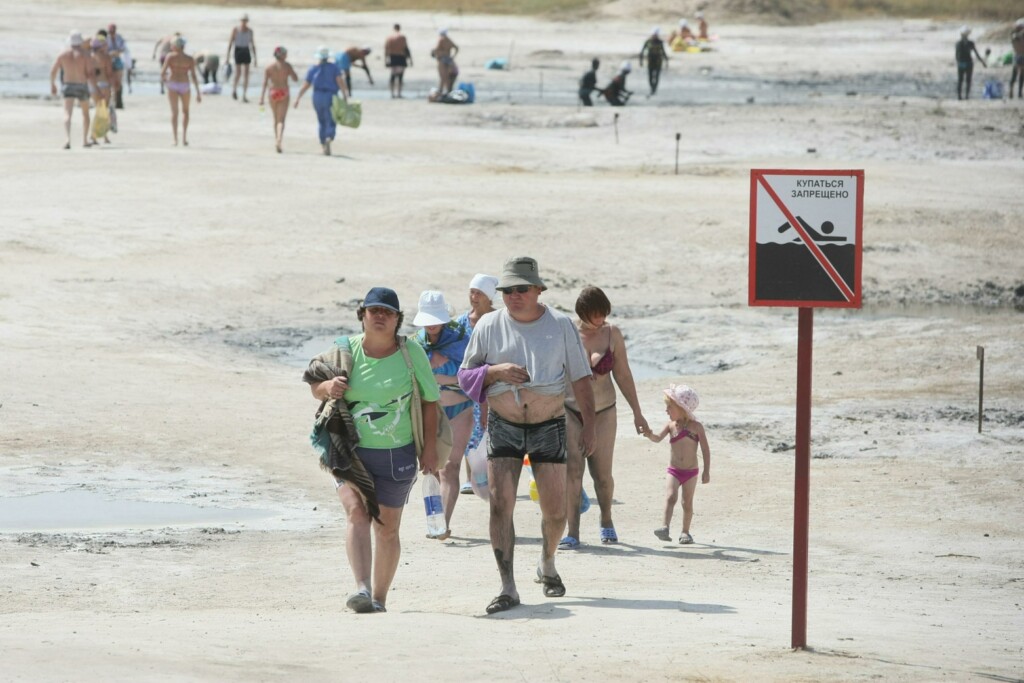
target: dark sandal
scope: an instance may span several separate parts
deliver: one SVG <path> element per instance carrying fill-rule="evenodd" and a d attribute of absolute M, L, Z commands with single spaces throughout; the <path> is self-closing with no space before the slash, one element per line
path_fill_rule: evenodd
<path fill-rule="evenodd" d="M 514 598 L 506 594 L 501 594 L 493 599 L 486 608 L 486 614 L 494 614 L 508 610 L 521 604 L 519 598 Z"/>
<path fill-rule="evenodd" d="M 538 567 L 537 574 L 537 578 L 534 582 L 543 584 L 543 592 L 545 596 L 549 598 L 558 597 L 562 597 L 566 594 L 566 589 L 558 573 L 552 577 L 543 575 Z"/>

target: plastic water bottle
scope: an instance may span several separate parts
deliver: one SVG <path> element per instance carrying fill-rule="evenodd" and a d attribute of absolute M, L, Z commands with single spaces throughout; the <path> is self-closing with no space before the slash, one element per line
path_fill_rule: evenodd
<path fill-rule="evenodd" d="M 422 488 L 427 527 L 427 535 L 432 538 L 443 535 L 447 528 L 445 520 L 439 480 L 435 475 L 429 474 L 424 476 Z"/>

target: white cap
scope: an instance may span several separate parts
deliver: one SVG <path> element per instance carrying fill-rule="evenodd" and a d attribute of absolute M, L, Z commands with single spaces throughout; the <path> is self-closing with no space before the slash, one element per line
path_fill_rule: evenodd
<path fill-rule="evenodd" d="M 660 27 L 656 26 L 652 29 L 651 35 L 656 36 L 660 35 Z"/>
<path fill-rule="evenodd" d="M 330 50 L 327 46 L 323 46 L 318 47 L 316 54 L 319 59 L 323 60 L 330 58 Z"/>
<path fill-rule="evenodd" d="M 443 293 L 438 291 L 427 290 L 421 293 L 419 300 L 418 311 L 413 321 L 413 325 L 421 327 L 446 324 L 451 318 Z"/>
<path fill-rule="evenodd" d="M 1020 27 L 1024 26 L 1024 18 L 1020 18 L 1016 20 L 1015 25 L 1016 27 Z"/>
<path fill-rule="evenodd" d="M 81 32 L 77 30 L 72 30 L 69 35 L 69 44 L 74 47 L 81 46 L 83 42 L 83 38 Z"/>
<path fill-rule="evenodd" d="M 477 273 L 472 279 L 469 285 L 469 289 L 476 289 L 483 293 L 489 299 L 493 301 L 497 292 L 498 277 Z"/>
<path fill-rule="evenodd" d="M 685 18 L 681 18 L 679 22 L 679 27 L 686 27 L 688 22 Z"/>
<path fill-rule="evenodd" d="M 960 28 L 960 35 L 965 36 L 969 35 L 970 34 L 972 29 L 968 26 L 965 25 Z"/>
<path fill-rule="evenodd" d="M 622 63 L 620 69 L 623 72 L 631 72 L 631 63 L 627 60 Z"/>
<path fill-rule="evenodd" d="M 447 28 L 442 28 L 437 32 L 442 36 L 447 36 L 448 30 Z"/>

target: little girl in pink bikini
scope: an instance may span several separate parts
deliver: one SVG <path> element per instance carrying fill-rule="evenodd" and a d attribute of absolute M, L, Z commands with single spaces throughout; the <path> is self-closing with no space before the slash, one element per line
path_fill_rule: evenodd
<path fill-rule="evenodd" d="M 649 431 L 647 437 L 657 444 L 670 434 L 671 454 L 670 464 L 667 470 L 664 526 L 653 531 L 658 538 L 665 541 L 671 540 L 670 525 L 680 486 L 683 490 L 683 528 L 679 544 L 693 544 L 693 539 L 689 532 L 693 513 L 693 500 L 699 472 L 697 454 L 698 443 L 703 455 L 703 467 L 702 484 L 710 483 L 710 450 L 703 425 L 695 419 L 694 413 L 699 403 L 698 394 L 686 385 L 671 385 L 665 392 L 666 412 L 671 419 L 657 435 Z"/>

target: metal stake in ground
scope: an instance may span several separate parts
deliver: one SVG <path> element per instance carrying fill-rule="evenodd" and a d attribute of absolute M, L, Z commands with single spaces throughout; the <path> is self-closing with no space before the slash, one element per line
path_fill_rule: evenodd
<path fill-rule="evenodd" d="M 978 429 L 978 434 L 982 433 L 983 409 L 983 394 L 984 372 L 984 357 L 985 351 L 984 347 L 979 345 L 976 351 L 977 358 L 980 362 L 979 372 Z"/>
<path fill-rule="evenodd" d="M 679 153 L 680 145 L 681 133 L 677 132 L 675 135 L 676 144 L 675 157 L 675 174 L 678 175 L 679 165 Z"/>
<path fill-rule="evenodd" d="M 613 122 L 615 133 L 615 138 L 616 144 L 619 144 L 619 140 L 618 125 L 619 113 L 614 114 Z"/>

